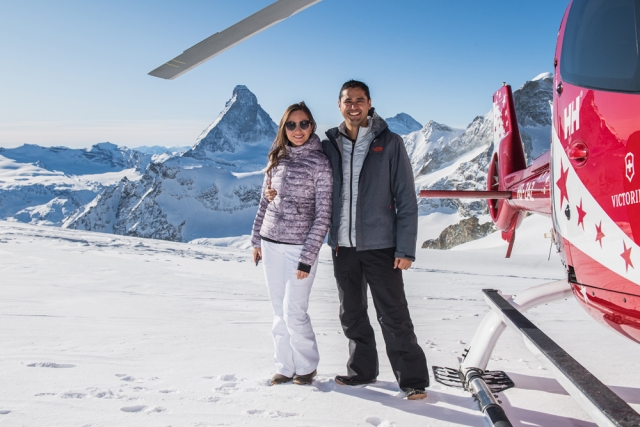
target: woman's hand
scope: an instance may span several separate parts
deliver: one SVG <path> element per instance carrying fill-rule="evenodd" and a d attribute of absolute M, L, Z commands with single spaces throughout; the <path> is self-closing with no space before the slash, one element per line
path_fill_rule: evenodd
<path fill-rule="evenodd" d="M 307 278 L 309 275 L 309 273 L 301 271 L 302 270 L 297 270 L 297 279 L 299 280 Z"/>
<path fill-rule="evenodd" d="M 265 195 L 268 201 L 268 202 L 272 202 L 275 198 L 277 196 L 277 192 L 276 190 L 271 188 L 271 182 L 269 179 L 268 183 L 267 188 L 265 191 Z"/>
<path fill-rule="evenodd" d="M 263 258 L 262 257 L 261 248 L 255 248 L 254 246 L 253 251 L 253 260 L 256 264 L 257 266 L 258 261 Z"/>

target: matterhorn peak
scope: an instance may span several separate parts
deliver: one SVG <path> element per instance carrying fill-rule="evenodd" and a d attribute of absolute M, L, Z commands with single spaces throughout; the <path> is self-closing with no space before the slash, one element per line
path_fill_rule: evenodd
<path fill-rule="evenodd" d="M 233 97 L 237 97 L 238 96 L 242 97 L 246 97 L 253 98 L 257 103 L 257 99 L 253 93 L 244 85 L 236 85 L 233 91 Z"/>
<path fill-rule="evenodd" d="M 203 131 L 192 148 L 183 154 L 183 157 L 189 157 L 203 160 L 207 159 L 212 160 L 226 168 L 234 170 L 258 170 L 266 165 L 268 151 L 277 133 L 277 126 L 259 104 L 256 96 L 245 85 L 237 85 L 234 89 L 231 97 L 216 119 L 208 128 Z"/>

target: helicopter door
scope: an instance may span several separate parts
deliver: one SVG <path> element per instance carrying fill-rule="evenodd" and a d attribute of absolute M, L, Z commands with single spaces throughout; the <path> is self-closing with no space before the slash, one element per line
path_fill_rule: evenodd
<path fill-rule="evenodd" d="M 555 78 L 556 90 L 554 97 L 554 134 L 552 138 L 552 159 L 554 182 L 554 223 L 567 245 L 567 261 L 574 266 L 577 282 L 610 289 L 625 286 L 622 278 L 636 271 L 628 248 L 640 241 L 640 172 L 635 172 L 635 162 L 640 160 L 640 48 L 638 33 L 640 26 L 640 2 L 633 0 L 573 0 L 562 29 L 557 49 L 558 65 Z M 633 247 L 633 256 L 640 256 L 640 249 Z M 636 262 L 640 274 L 640 257 Z M 603 264 L 607 269 L 597 268 Z"/>

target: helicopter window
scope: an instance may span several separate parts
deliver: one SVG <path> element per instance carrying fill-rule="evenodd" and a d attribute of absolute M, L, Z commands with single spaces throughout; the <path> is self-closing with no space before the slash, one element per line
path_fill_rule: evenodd
<path fill-rule="evenodd" d="M 574 0 L 567 21 L 562 49 L 560 73 L 564 80 L 575 85 L 604 90 L 628 92 L 640 92 L 640 51 L 638 39 L 640 2 L 636 0 Z"/>

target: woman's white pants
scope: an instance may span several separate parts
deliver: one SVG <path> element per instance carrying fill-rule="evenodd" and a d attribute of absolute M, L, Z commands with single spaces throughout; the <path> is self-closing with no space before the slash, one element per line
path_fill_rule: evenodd
<path fill-rule="evenodd" d="M 319 354 L 316 340 L 309 317 L 307 313 L 309 298 L 317 267 L 317 259 L 312 267 L 308 277 L 299 281 L 296 276 L 302 245 L 278 244 L 262 240 L 261 244 L 263 264 L 268 291 L 274 313 L 274 319 L 272 331 L 275 348 L 274 358 L 277 372 L 291 378 L 294 374 L 305 375 L 315 371 L 319 362 Z"/>

